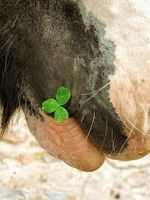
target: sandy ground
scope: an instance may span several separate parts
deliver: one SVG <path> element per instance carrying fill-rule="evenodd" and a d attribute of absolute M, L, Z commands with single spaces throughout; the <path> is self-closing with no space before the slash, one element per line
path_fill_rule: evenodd
<path fill-rule="evenodd" d="M 48 155 L 37 143 L 34 138 L 30 135 L 23 117 L 20 117 L 18 121 L 19 127 L 14 119 L 13 123 L 16 125 L 11 126 L 11 131 L 8 132 L 4 142 L 0 142 L 0 200 L 114 200 L 118 199 L 123 200 L 150 200 L 150 167 L 149 156 L 146 157 L 137 161 L 127 162 L 120 162 L 108 160 L 100 169 L 92 173 L 84 173 L 71 168 L 62 162 L 55 159 Z"/>

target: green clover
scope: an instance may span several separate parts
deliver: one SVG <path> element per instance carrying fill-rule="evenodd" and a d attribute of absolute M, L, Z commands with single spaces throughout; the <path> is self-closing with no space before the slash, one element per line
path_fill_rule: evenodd
<path fill-rule="evenodd" d="M 50 98 L 43 102 L 42 105 L 42 111 L 48 114 L 54 113 L 54 117 L 57 122 L 59 123 L 63 123 L 64 121 L 65 120 L 69 118 L 69 114 L 68 112 L 63 106 L 68 103 L 71 97 L 71 94 L 69 89 L 64 87 L 61 87 L 57 89 L 56 94 L 56 99 Z"/>

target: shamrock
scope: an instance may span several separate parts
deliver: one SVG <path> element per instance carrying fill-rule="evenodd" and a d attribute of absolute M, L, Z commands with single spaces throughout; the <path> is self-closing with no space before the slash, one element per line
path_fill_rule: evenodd
<path fill-rule="evenodd" d="M 48 99 L 42 103 L 42 111 L 48 114 L 54 113 L 54 117 L 57 122 L 59 123 L 63 123 L 64 121 L 65 120 L 69 118 L 69 114 L 67 110 L 63 107 L 66 103 L 67 104 L 71 97 L 71 94 L 69 89 L 64 87 L 61 87 L 57 89 L 56 94 L 56 99 L 50 98 Z"/>

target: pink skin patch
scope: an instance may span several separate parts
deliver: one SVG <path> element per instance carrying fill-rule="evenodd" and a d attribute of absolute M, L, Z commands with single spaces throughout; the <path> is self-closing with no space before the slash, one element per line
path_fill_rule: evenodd
<path fill-rule="evenodd" d="M 57 123 L 53 118 L 43 113 L 41 113 L 42 117 L 43 117 L 43 121 L 38 120 L 34 117 L 29 114 L 26 113 L 26 117 L 27 119 L 28 125 L 32 133 L 38 141 L 43 148 L 50 154 L 55 157 L 61 160 L 62 160 L 69 165 L 83 171 L 89 171 L 87 172 L 93 171 L 97 169 L 103 164 L 105 157 L 103 153 L 98 151 L 94 145 L 87 139 L 83 129 L 81 128 L 80 124 L 75 121 L 75 120 L 71 118 L 67 120 L 62 124 Z"/>

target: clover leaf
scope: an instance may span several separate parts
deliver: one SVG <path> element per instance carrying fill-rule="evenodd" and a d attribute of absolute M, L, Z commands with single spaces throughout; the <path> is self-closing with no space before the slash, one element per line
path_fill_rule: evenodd
<path fill-rule="evenodd" d="M 64 87 L 61 87 L 57 89 L 56 94 L 56 100 L 52 98 L 47 99 L 47 100 L 42 103 L 42 111 L 48 114 L 54 113 L 54 117 L 57 122 L 59 123 L 63 123 L 64 121 L 65 120 L 69 118 L 69 114 L 68 112 L 63 106 L 68 103 L 71 97 L 71 94 L 69 89 Z"/>
<path fill-rule="evenodd" d="M 54 99 L 52 98 L 49 99 L 42 103 L 42 109 L 44 112 L 49 114 L 55 112 L 53 111 L 57 111 L 56 110 L 59 106 L 58 102 Z"/>
<path fill-rule="evenodd" d="M 61 87 L 57 89 L 56 98 L 57 102 L 58 100 L 59 105 L 66 105 L 64 104 L 68 103 L 69 100 L 71 96 L 70 90 L 69 89 L 64 87 Z"/>
<path fill-rule="evenodd" d="M 69 118 L 69 114 L 67 110 L 63 107 L 60 107 L 55 111 L 54 116 L 55 120 L 59 123 L 65 122 L 63 121 Z"/>

